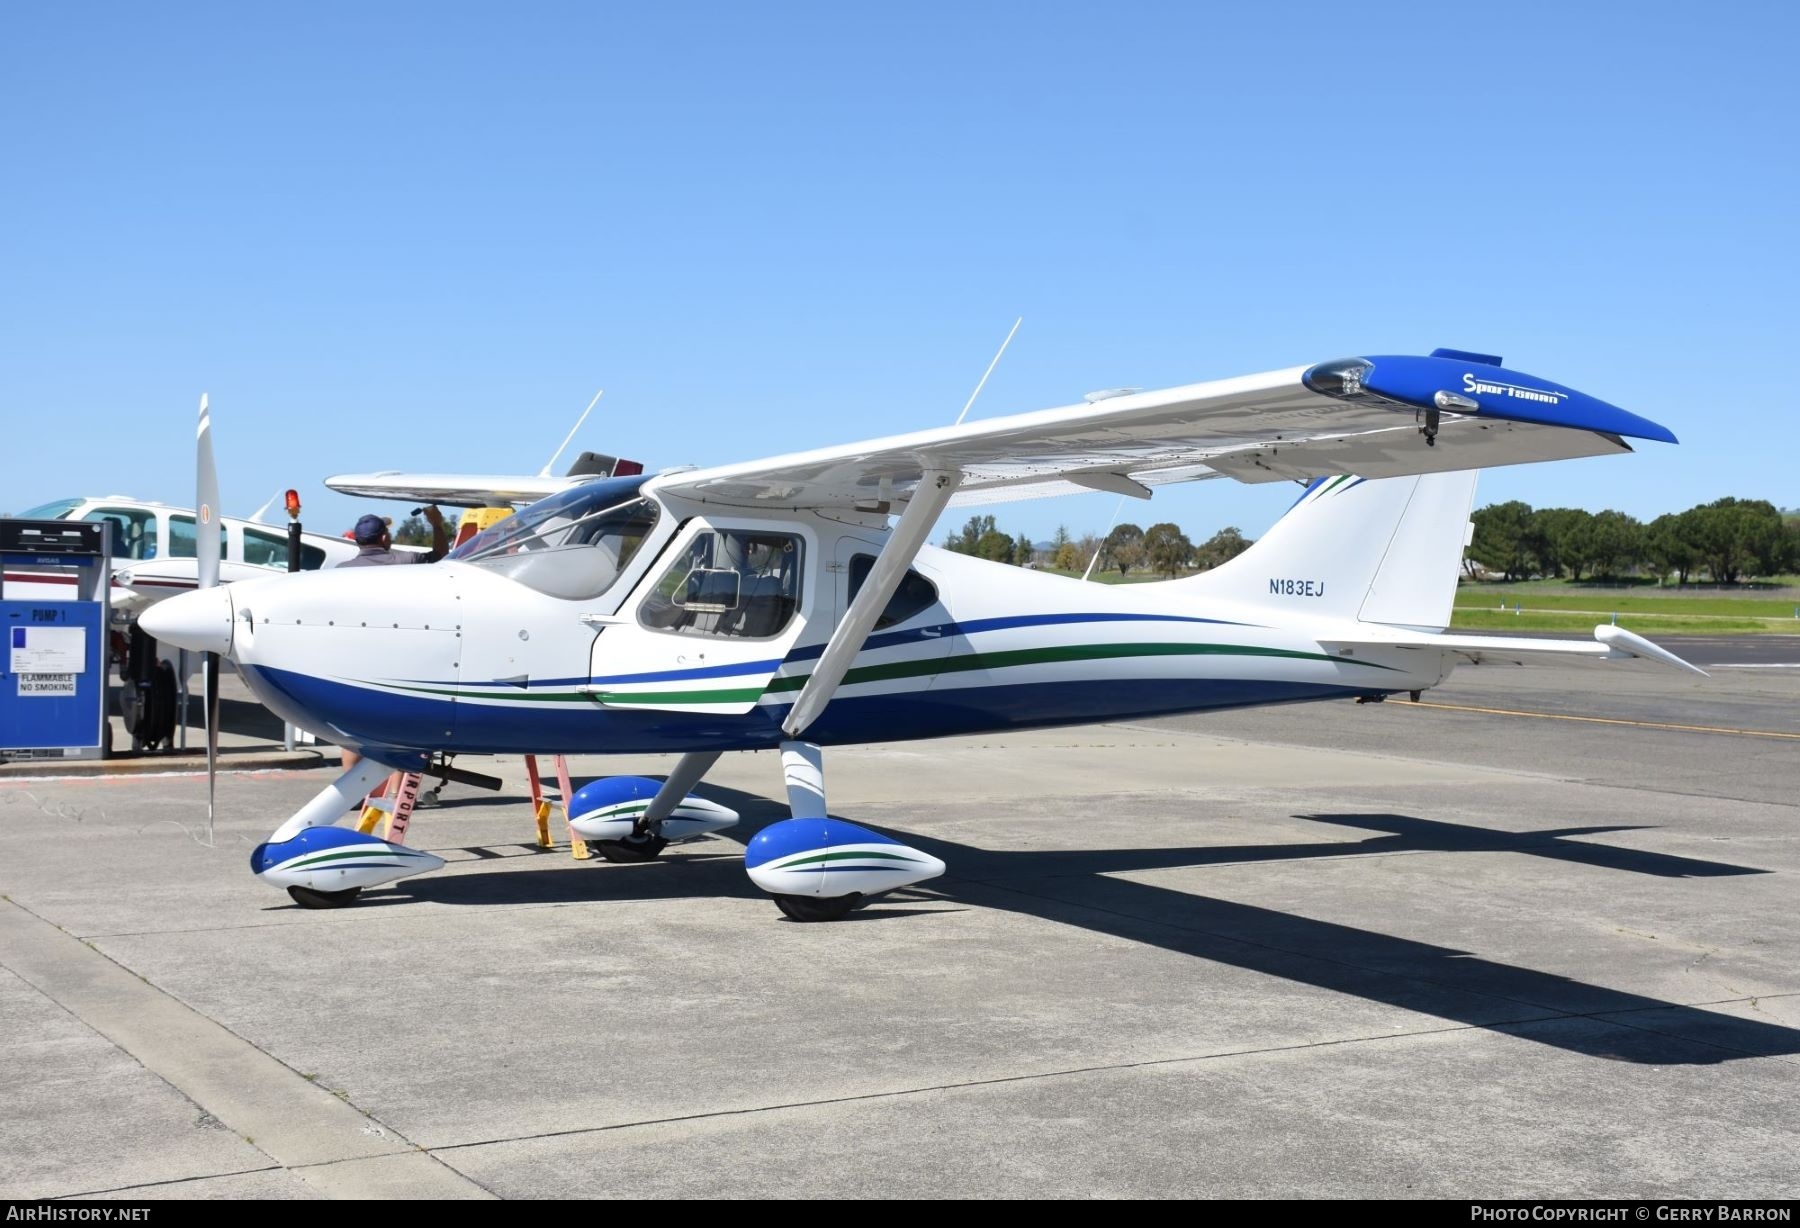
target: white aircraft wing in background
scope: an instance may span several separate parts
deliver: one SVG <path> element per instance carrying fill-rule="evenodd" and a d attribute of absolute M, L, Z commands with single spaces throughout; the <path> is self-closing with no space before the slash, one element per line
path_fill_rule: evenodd
<path fill-rule="evenodd" d="M 339 475 L 325 479 L 325 486 L 339 493 L 359 497 L 464 507 L 501 507 L 528 504 L 594 476 L 488 475 L 458 475 L 385 471 L 376 473 Z"/>
<path fill-rule="evenodd" d="M 563 476 L 555 476 L 550 472 L 600 400 L 604 391 L 596 393 L 556 450 L 537 474 L 476 475 L 419 473 L 390 470 L 366 474 L 346 474 L 327 478 L 324 485 L 338 493 L 358 497 L 472 508 L 518 508 L 596 477 L 634 475 L 642 472 L 642 466 L 635 462 L 593 452 L 583 452 Z"/>

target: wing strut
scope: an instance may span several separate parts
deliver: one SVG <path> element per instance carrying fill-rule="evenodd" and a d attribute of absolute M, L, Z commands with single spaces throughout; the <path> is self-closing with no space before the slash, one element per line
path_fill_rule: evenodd
<path fill-rule="evenodd" d="M 953 469 L 926 468 L 887 542 L 874 563 L 867 578 L 829 640 L 818 663 L 782 726 L 785 736 L 796 740 L 816 719 L 830 701 L 880 615 L 961 481 L 961 473 Z"/>

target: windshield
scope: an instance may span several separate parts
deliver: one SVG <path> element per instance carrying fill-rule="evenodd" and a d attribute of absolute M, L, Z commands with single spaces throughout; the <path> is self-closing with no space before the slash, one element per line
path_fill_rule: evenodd
<path fill-rule="evenodd" d="M 516 514 L 505 518 L 457 547 L 448 557 L 459 560 L 474 561 L 499 553 L 512 553 L 522 549 L 543 549 L 562 544 L 558 539 L 567 535 L 576 522 L 634 500 L 645 478 L 631 477 L 584 483 L 531 504 Z"/>
<path fill-rule="evenodd" d="M 18 519 L 37 520 L 58 520 L 66 517 L 76 508 L 86 501 L 82 499 L 65 499 L 42 505 L 18 514 Z"/>
<path fill-rule="evenodd" d="M 658 505 L 636 494 L 644 479 L 635 477 L 591 482 L 538 502 L 472 538 L 449 557 L 479 565 L 551 596 L 586 600 L 604 593 L 624 570 L 658 522 Z"/>

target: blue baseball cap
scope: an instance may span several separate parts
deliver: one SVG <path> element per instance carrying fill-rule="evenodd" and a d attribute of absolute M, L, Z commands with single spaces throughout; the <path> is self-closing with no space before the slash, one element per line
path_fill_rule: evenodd
<path fill-rule="evenodd" d="M 373 514 L 364 514 L 356 523 L 354 530 L 354 540 L 360 545 L 378 544 L 388 529 L 388 524 L 383 518 Z"/>

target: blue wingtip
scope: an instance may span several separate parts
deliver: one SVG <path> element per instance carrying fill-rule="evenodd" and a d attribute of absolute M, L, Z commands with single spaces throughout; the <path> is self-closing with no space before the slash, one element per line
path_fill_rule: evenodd
<path fill-rule="evenodd" d="M 1362 387 L 1382 397 L 1420 408 L 1432 408 L 1438 392 L 1449 392 L 1477 403 L 1480 416 L 1590 431 L 1674 444 L 1679 441 L 1667 427 L 1550 380 L 1498 366 L 1497 358 L 1440 349 L 1430 356 L 1377 356 L 1361 359 L 1369 368 L 1358 375 Z"/>

